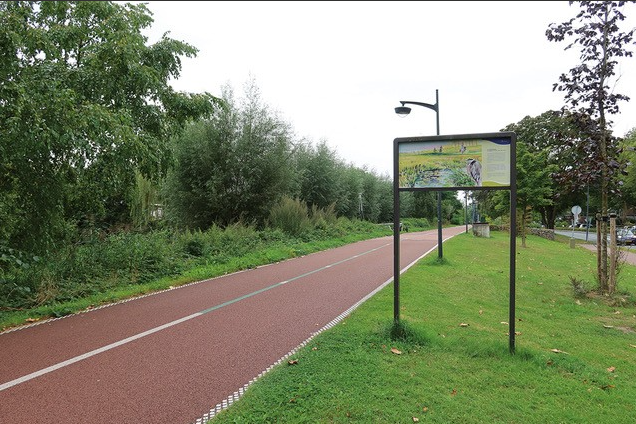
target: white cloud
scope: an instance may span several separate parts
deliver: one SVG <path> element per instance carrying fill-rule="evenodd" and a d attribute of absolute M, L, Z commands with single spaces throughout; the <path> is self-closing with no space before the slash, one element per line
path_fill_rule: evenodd
<path fill-rule="evenodd" d="M 499 131 L 508 124 L 563 106 L 563 94 L 551 91 L 560 74 L 578 64 L 578 50 L 564 51 L 565 43 L 549 42 L 544 34 L 550 23 L 560 23 L 573 17 L 579 9 L 565 1 L 444 2 L 430 1 L 317 2 L 179 1 L 151 1 L 146 3 L 155 20 L 149 35 L 151 42 L 168 30 L 171 37 L 188 43 L 199 49 L 198 57 L 184 60 L 181 77 L 172 83 L 175 89 L 193 92 L 207 91 L 219 96 L 222 85 L 229 83 L 239 95 L 246 81 L 253 77 L 264 100 L 293 126 L 297 134 L 313 140 L 325 139 L 344 160 L 388 174 L 392 173 L 392 144 L 394 137 L 435 135 L 435 112 L 415 106 L 409 116 L 402 119 L 393 112 L 400 99 L 435 103 L 435 89 L 439 90 L 441 135 Z M 636 58 L 629 58 L 622 66 L 623 76 L 615 90 L 635 99 L 620 104 L 622 114 L 613 117 L 615 134 L 622 136 L 636 125 Z M 627 21 L 623 24 L 625 29 L 635 26 L 636 8 L 626 6 Z"/>

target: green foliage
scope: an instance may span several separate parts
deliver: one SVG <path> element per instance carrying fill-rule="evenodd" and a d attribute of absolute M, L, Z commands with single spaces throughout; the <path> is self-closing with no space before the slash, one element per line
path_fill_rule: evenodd
<path fill-rule="evenodd" d="M 325 208 L 334 203 L 338 202 L 340 193 L 338 183 L 341 179 L 344 167 L 338 159 L 336 152 L 330 148 L 323 139 L 314 149 L 312 146 L 299 146 L 296 151 L 295 156 L 297 164 L 299 184 L 299 198 L 307 203 L 310 208 L 315 205 L 320 208 Z"/>
<path fill-rule="evenodd" d="M 0 248 L 4 258 L 0 268 L 0 326 L 20 324 L 27 318 L 59 316 L 104 303 L 265 264 L 364 239 L 389 235 L 388 228 L 363 221 L 340 217 L 327 227 L 309 229 L 298 238 L 290 236 L 279 229 L 269 228 L 261 230 L 239 223 L 223 228 L 214 226 L 205 231 L 197 230 L 173 231 L 157 229 L 143 233 L 123 232 L 109 234 L 94 232 L 81 243 L 54 252 L 41 259 L 6 248 Z"/>
<path fill-rule="evenodd" d="M 172 160 L 167 138 L 178 132 L 186 121 L 211 112 L 215 98 L 208 94 L 195 95 L 174 92 L 168 83 L 170 79 L 178 77 L 181 69 L 180 56 L 194 57 L 197 50 L 188 44 L 165 37 L 149 47 L 142 33 L 153 21 L 145 5 L 119 4 L 112 2 L 1 2 L 0 7 L 0 81 L 0 127 L 4 128 L 0 144 L 0 174 L 3 178 L 0 184 L 0 214 L 11 225 L 2 231 L 11 245 L 32 250 L 44 250 L 60 240 L 76 223 L 81 226 L 93 224 L 111 225 L 128 219 L 127 195 L 134 186 L 136 172 L 153 181 L 163 176 Z"/>
<path fill-rule="evenodd" d="M 430 229 L 431 225 L 428 219 L 424 218 L 405 218 L 401 220 L 406 227 L 407 227 L 409 231 L 418 231 Z"/>
<path fill-rule="evenodd" d="M 293 236 L 297 236 L 308 230 L 311 226 L 311 222 L 308 215 L 308 208 L 305 202 L 287 197 L 283 197 L 279 203 L 270 210 L 269 224 L 272 228 L 279 229 L 288 234 Z"/>
<path fill-rule="evenodd" d="M 619 139 L 612 135 L 609 115 L 619 113 L 619 102 L 629 100 L 629 96 L 619 93 L 616 88 L 621 76 L 616 74 L 620 59 L 632 56 L 633 38 L 636 29 L 632 28 L 626 32 L 621 31 L 620 24 L 625 20 L 624 7 L 635 3 L 622 1 L 602 1 L 596 2 L 581 1 L 569 3 L 579 5 L 580 9 L 574 18 L 560 24 L 551 24 L 546 32 L 547 40 L 559 42 L 569 39 L 574 40 L 564 48 L 569 49 L 576 45 L 579 49 L 581 63 L 560 76 L 558 82 L 554 84 L 553 89 L 564 93 L 566 104 L 565 108 L 572 112 L 573 122 L 582 135 L 568 142 L 579 159 L 560 182 L 572 186 L 583 182 L 588 184 L 592 181 L 597 181 L 601 199 L 600 212 L 603 217 L 607 217 L 609 212 L 609 193 L 616 193 L 616 186 L 626 164 L 619 162 Z M 601 222 L 601 244 L 597 274 L 600 289 L 610 294 L 615 290 L 607 282 L 613 279 L 608 274 L 608 261 L 607 246 L 608 226 Z"/>
<path fill-rule="evenodd" d="M 337 216 L 335 210 L 335 204 L 331 204 L 324 208 L 320 208 L 316 205 L 313 205 L 311 209 L 310 216 L 311 221 L 314 227 L 319 228 L 327 228 L 336 224 L 337 220 Z"/>
<path fill-rule="evenodd" d="M 621 156 L 620 161 L 628 165 L 626 174 L 622 175 L 621 197 L 622 205 L 616 208 L 624 211 L 636 207 L 636 172 L 634 172 L 634 164 L 636 164 L 636 127 L 627 133 L 621 144 Z"/>
<path fill-rule="evenodd" d="M 18 268 L 28 269 L 31 262 L 37 262 L 41 259 L 39 257 L 30 255 L 26 252 L 11 248 L 6 246 L 6 242 L 0 241 L 0 271 L 7 271 Z"/>
<path fill-rule="evenodd" d="M 580 136 L 570 114 L 553 111 L 547 111 L 536 117 L 527 116 L 517 123 L 508 125 L 504 130 L 516 132 L 517 138 L 517 209 L 523 211 L 535 210 L 540 212 L 543 224 L 548 228 L 554 228 L 556 218 L 558 213 L 568 206 L 573 204 L 572 188 L 560 182 L 564 175 L 572 169 L 572 162 L 575 156 L 573 151 L 568 145 L 568 140 L 573 140 Z M 507 214 L 509 210 L 509 198 L 506 193 L 497 193 L 496 201 L 499 206 L 494 208 L 493 215 Z M 579 191 L 584 185 L 580 181 L 574 191 Z"/>
<path fill-rule="evenodd" d="M 132 191 L 130 201 L 130 215 L 132 220 L 132 224 L 137 228 L 145 228 L 162 218 L 163 212 L 163 203 L 157 185 L 145 178 L 138 172 L 135 174 L 135 185 Z"/>
<path fill-rule="evenodd" d="M 240 220 L 253 223 L 262 228 L 272 214 L 272 208 L 276 208 L 275 214 L 281 213 L 277 203 L 284 196 L 305 202 L 309 210 L 307 216 L 322 219 L 313 212 L 333 211 L 334 215 L 380 222 L 390 219 L 392 212 L 392 184 L 389 178 L 346 164 L 323 141 L 314 146 L 307 142 L 294 140 L 290 126 L 283 121 L 262 102 L 255 81 L 246 84 L 246 91 L 242 102 L 237 102 L 230 87 L 225 87 L 223 96 L 225 108 L 218 110 L 210 120 L 193 123 L 175 142 L 176 163 L 163 190 L 166 201 L 166 214 L 169 221 L 182 227 L 206 229 L 213 224 L 224 226 Z"/>
<path fill-rule="evenodd" d="M 164 189 L 167 201 L 166 212 L 169 221 L 183 227 L 206 229 L 214 224 L 224 226 L 240 221 L 263 223 L 271 208 L 286 191 L 291 175 L 291 168 L 288 159 L 291 153 L 291 134 L 288 124 L 281 120 L 262 103 L 258 90 L 253 82 L 247 88 L 245 104 L 237 106 L 229 86 L 225 88 L 223 96 L 225 107 L 216 111 L 210 120 L 193 123 L 174 143 L 177 162 Z"/>
<path fill-rule="evenodd" d="M 40 257 L 31 255 L 22 251 L 7 247 L 5 243 L 0 241 L 0 299 L 5 299 L 6 304 L 5 307 L 11 308 L 18 307 L 27 299 L 32 295 L 32 287 L 28 281 L 21 280 L 18 276 L 27 274 L 32 264 L 37 266 L 38 262 L 40 261 Z"/>
<path fill-rule="evenodd" d="M 182 240 L 184 252 L 188 255 L 196 257 L 200 257 L 204 255 L 206 251 L 209 246 L 206 234 L 199 230 L 190 231 L 186 230 L 182 236 Z"/>
<path fill-rule="evenodd" d="M 333 204 L 326 208 L 319 208 L 316 204 L 309 208 L 305 202 L 298 199 L 294 199 L 284 196 L 279 203 L 270 210 L 270 214 L 268 222 L 268 227 L 281 230 L 285 233 L 294 237 L 304 236 L 305 238 L 310 237 L 310 233 L 315 231 L 328 233 L 334 229 L 339 227 L 338 223 L 344 221 L 339 221 Z"/>

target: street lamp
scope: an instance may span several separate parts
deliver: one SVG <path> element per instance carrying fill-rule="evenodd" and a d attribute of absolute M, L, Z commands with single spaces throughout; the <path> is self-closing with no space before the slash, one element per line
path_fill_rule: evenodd
<path fill-rule="evenodd" d="M 468 208 L 467 203 L 468 191 L 464 191 L 465 205 L 465 229 L 466 235 L 468 232 Z"/>
<path fill-rule="evenodd" d="M 426 107 L 436 112 L 436 123 L 437 135 L 440 135 L 439 118 L 439 100 L 438 89 L 436 89 L 436 103 L 432 104 L 412 101 L 400 101 L 401 106 L 395 108 L 395 113 L 403 117 L 407 115 L 411 112 L 411 108 L 404 105 L 409 104 Z M 438 258 L 443 259 L 442 236 L 442 226 L 441 203 L 441 191 L 438 191 L 437 197 L 438 229 Z"/>
<path fill-rule="evenodd" d="M 395 108 L 395 113 L 403 117 L 411 113 L 411 108 L 404 105 L 409 104 L 421 106 L 428 108 L 436 112 L 436 119 L 437 135 L 440 135 L 439 126 L 439 102 L 438 91 L 436 88 L 436 104 L 431 104 L 419 102 L 409 101 L 400 101 L 401 106 Z"/>

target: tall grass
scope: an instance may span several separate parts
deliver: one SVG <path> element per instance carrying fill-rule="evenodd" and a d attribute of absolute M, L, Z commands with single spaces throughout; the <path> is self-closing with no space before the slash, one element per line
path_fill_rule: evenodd
<path fill-rule="evenodd" d="M 293 236 L 297 236 L 308 230 L 311 226 L 311 222 L 309 216 L 309 211 L 306 203 L 298 199 L 293 199 L 285 196 L 281 201 L 270 210 L 269 225 L 273 228 L 279 229 L 288 234 Z"/>
<path fill-rule="evenodd" d="M 283 197 L 279 203 L 270 209 L 269 222 L 270 228 L 279 229 L 291 236 L 307 236 L 314 230 L 324 231 L 335 225 L 338 220 L 335 210 L 334 203 L 326 208 L 321 208 L 314 204 L 310 209 L 305 202 L 301 200 L 288 197 Z"/>
<path fill-rule="evenodd" d="M 0 267 L 0 329 L 17 325 L 29 320 L 66 315 L 93 306 L 125 298 L 290 258 L 362 239 L 390 235 L 389 228 L 362 221 L 352 221 L 345 218 L 336 219 L 327 211 L 316 212 L 313 217 L 305 216 L 309 224 L 295 236 L 279 228 L 257 229 L 248 225 L 238 224 L 223 228 L 213 227 L 205 231 L 157 230 L 145 233 L 124 232 L 107 235 L 94 235 L 79 244 L 64 247 L 29 265 L 17 260 L 4 260 Z"/>

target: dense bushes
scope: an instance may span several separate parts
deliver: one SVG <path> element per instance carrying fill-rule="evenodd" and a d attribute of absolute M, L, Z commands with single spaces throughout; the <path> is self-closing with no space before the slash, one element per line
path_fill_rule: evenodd
<path fill-rule="evenodd" d="M 172 284 L 187 271 L 203 267 L 209 267 L 224 272 L 262 264 L 284 258 L 267 256 L 269 251 L 284 249 L 286 257 L 305 253 L 312 248 L 298 247 L 303 243 L 330 240 L 352 241 L 351 236 L 365 238 L 389 234 L 388 229 L 368 222 L 335 217 L 334 211 L 316 210 L 309 216 L 299 202 L 288 199 L 280 204 L 280 213 L 275 227 L 258 230 L 251 226 L 238 223 L 224 228 L 214 226 L 207 230 L 155 230 L 144 233 L 124 231 L 107 235 L 95 234 L 80 244 L 69 246 L 30 263 L 13 251 L 1 252 L 3 260 L 0 270 L 0 315 L 17 310 L 26 310 L 44 305 L 56 305 L 92 296 L 107 298 L 106 294 L 128 288 L 132 294 L 144 291 L 142 285 L 168 277 L 165 287 Z M 304 217 L 283 215 L 296 209 L 306 212 Z M 217 271 L 205 271 L 209 274 Z"/>
<path fill-rule="evenodd" d="M 316 204 L 309 209 L 305 202 L 285 196 L 280 202 L 271 209 L 269 219 L 269 226 L 273 228 L 278 229 L 291 236 L 299 236 L 303 234 L 307 235 L 312 229 L 327 229 L 338 221 L 335 211 L 335 205 L 332 204 L 325 208 L 319 208 Z"/>

